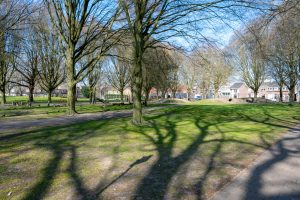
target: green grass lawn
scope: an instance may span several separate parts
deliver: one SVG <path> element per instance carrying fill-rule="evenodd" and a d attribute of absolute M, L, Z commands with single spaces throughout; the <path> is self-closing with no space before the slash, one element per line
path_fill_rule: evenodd
<path fill-rule="evenodd" d="M 27 131 L 23 130 L 13 133 L 0 133 L 0 199 L 131 199 L 135 197 L 139 199 L 206 199 L 255 159 L 259 153 L 266 149 L 282 136 L 287 129 L 295 126 L 300 120 L 299 114 L 300 106 L 276 105 L 258 105 L 247 104 L 243 105 L 186 105 L 153 111 L 145 117 L 145 125 L 137 127 L 131 125 L 129 118 L 93 121 L 72 125 Z"/>
<path fill-rule="evenodd" d="M 48 102 L 46 97 L 35 97 L 35 103 L 31 108 L 27 105 L 21 106 L 8 106 L 0 108 L 0 120 L 28 120 L 49 118 L 66 115 L 67 107 L 65 106 L 66 98 L 57 97 L 53 97 L 53 103 L 60 103 L 57 105 L 63 105 L 56 107 L 52 105 L 49 107 L 44 103 Z M 125 110 L 132 109 L 132 105 L 124 104 L 126 105 L 111 105 L 89 104 L 85 103 L 89 100 L 85 98 L 79 98 L 76 106 L 76 110 L 79 114 L 88 113 L 94 113 L 108 111 Z M 8 103 L 17 102 L 27 102 L 27 96 L 16 97 L 10 96 L 8 99 Z M 159 106 L 163 106 L 168 104 L 149 104 L 148 107 Z"/>
<path fill-rule="evenodd" d="M 65 114 L 67 110 L 67 107 L 48 107 L 45 105 L 43 106 L 34 106 L 30 107 L 26 106 L 13 106 L 3 109 L 0 110 L 0 119 L 12 120 L 13 119 L 31 119 L 43 117 L 44 118 L 60 116 L 66 115 Z M 76 109 L 79 114 L 88 113 L 93 113 L 107 111 L 122 110 L 131 109 L 133 105 L 110 105 L 104 106 L 97 104 L 81 104 L 83 105 L 78 105 L 77 104 Z"/>
<path fill-rule="evenodd" d="M 7 121 L 16 120 L 28 120 L 41 119 L 57 117 L 66 115 L 67 107 L 63 106 L 59 107 L 50 106 L 50 107 L 49 107 L 45 105 L 41 106 L 31 106 L 33 107 L 25 106 L 12 106 L 5 108 L 0 109 L 0 120 L 9 120 Z M 94 113 L 109 111 L 126 110 L 132 109 L 132 105 L 127 104 L 123 105 L 105 105 L 105 106 L 98 104 L 79 104 L 77 105 L 76 106 L 76 110 L 79 114 Z M 168 106 L 168 104 L 149 104 L 148 107 L 153 107 Z"/>
<path fill-rule="evenodd" d="M 28 102 L 28 96 L 8 96 L 7 99 L 7 103 L 18 102 Z M 48 102 L 48 98 L 46 97 L 34 97 L 34 102 L 37 103 L 46 103 Z M 67 98 L 61 97 L 52 97 L 52 101 L 53 103 L 57 103 L 66 102 L 67 100 Z M 89 100 L 86 98 L 81 98 L 77 99 L 80 101 L 84 101 L 88 102 Z"/>

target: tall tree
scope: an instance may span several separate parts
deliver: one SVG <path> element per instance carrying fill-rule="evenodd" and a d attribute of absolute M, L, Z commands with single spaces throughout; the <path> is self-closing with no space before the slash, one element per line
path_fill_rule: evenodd
<path fill-rule="evenodd" d="M 187 98 L 189 101 L 192 100 L 193 97 L 192 96 L 194 87 L 196 83 L 196 81 L 199 77 L 199 65 L 197 64 L 196 57 L 197 57 L 196 55 L 192 55 L 191 58 L 187 57 L 184 57 L 183 61 L 180 67 L 179 68 L 179 72 L 180 82 L 187 87 Z"/>
<path fill-rule="evenodd" d="M 105 0 L 44 0 L 45 3 L 49 12 L 52 24 L 59 34 L 59 38 L 66 62 L 65 65 L 67 79 L 68 93 L 68 114 L 73 116 L 76 112 L 75 107 L 76 84 L 84 78 L 90 70 L 90 66 L 95 66 L 94 63 L 99 61 L 109 50 L 120 37 L 119 32 L 113 30 L 113 24 L 118 13 L 118 7 L 117 2 Z M 78 63 L 84 56 L 94 55 L 90 61 L 79 67 Z"/>
<path fill-rule="evenodd" d="M 40 59 L 38 46 L 37 41 L 37 34 L 36 30 L 30 28 L 25 34 L 27 38 L 23 43 L 22 48 L 22 52 L 20 56 L 19 56 L 17 60 L 16 72 L 20 75 L 17 80 L 14 80 L 14 83 L 20 86 L 25 87 L 27 88 L 29 92 L 28 95 L 29 99 L 28 100 L 30 104 L 34 101 L 33 97 L 35 88 L 37 84 L 38 80 L 38 75 L 39 59 Z"/>
<path fill-rule="evenodd" d="M 130 62 L 127 57 L 127 52 L 129 51 L 125 49 L 127 48 L 121 47 L 117 47 L 115 48 L 116 54 L 116 58 L 115 56 L 111 57 L 111 63 L 108 70 L 107 75 L 108 80 L 111 85 L 119 91 L 121 99 L 121 102 L 124 103 L 124 91 L 129 84 L 131 79 L 130 78 Z"/>
<path fill-rule="evenodd" d="M 6 89 L 14 72 L 14 68 L 16 59 L 16 55 L 18 48 L 14 48 L 18 45 L 17 44 L 16 40 L 19 40 L 18 32 L 21 28 L 21 26 L 32 12 L 33 11 L 30 6 L 32 1 L 14 0 L 0 0 L 0 90 L 2 98 L 1 102 L 6 104 Z"/>
<path fill-rule="evenodd" d="M 223 15 L 222 11 L 226 11 L 227 15 L 231 12 L 233 7 L 237 8 L 241 8 L 241 6 L 249 6 L 249 3 L 256 2 L 254 1 L 209 0 L 205 1 L 186 0 L 186 1 L 154 0 L 143 0 L 139 1 L 133 0 L 119 0 L 124 12 L 133 43 L 133 68 L 132 73 L 133 95 L 133 123 L 138 124 L 142 123 L 142 113 L 141 98 L 143 81 L 142 64 L 143 56 L 147 48 L 152 47 L 155 43 L 166 42 L 170 42 L 170 38 L 175 37 L 187 37 L 191 36 L 195 38 L 203 34 L 198 34 L 199 27 L 201 25 L 207 24 L 207 21 Z M 189 35 L 186 30 L 190 30 L 191 26 L 193 27 L 196 34 L 192 34 L 193 31 L 189 31 Z"/>
<path fill-rule="evenodd" d="M 228 60 L 227 56 L 224 51 L 223 51 L 215 46 L 210 46 L 212 47 L 208 47 L 204 53 L 205 63 L 209 69 L 210 70 L 207 70 L 209 73 L 210 80 L 214 91 L 214 98 L 218 98 L 219 96 L 219 91 L 221 87 L 222 86 L 227 83 L 229 78 L 232 74 L 232 68 L 227 61 Z"/>
<path fill-rule="evenodd" d="M 90 104 L 95 104 L 96 102 L 96 96 L 97 84 L 99 84 L 101 80 L 101 77 L 103 73 L 102 64 L 103 66 L 103 61 L 100 61 L 94 64 L 96 65 L 94 66 L 89 67 L 92 68 L 88 74 L 87 77 L 88 86 L 89 90 L 89 94 Z"/>
<path fill-rule="evenodd" d="M 279 102 L 283 102 L 283 88 L 285 84 L 286 80 L 285 71 L 285 66 L 281 58 L 280 49 L 277 42 L 275 41 L 276 42 L 271 42 L 271 40 L 274 41 L 275 38 L 271 36 L 270 40 L 268 40 L 269 45 L 267 46 L 267 50 L 266 54 L 268 61 L 268 66 L 267 71 L 268 69 L 268 75 L 275 80 L 279 87 Z"/>
<path fill-rule="evenodd" d="M 257 100 L 258 91 L 260 87 L 264 81 L 266 76 L 266 66 L 264 61 L 260 56 L 260 52 L 255 49 L 253 49 L 249 47 L 243 46 L 239 51 L 239 63 L 242 74 L 242 77 L 245 83 L 249 88 L 253 90 L 254 94 L 254 102 L 258 101 Z"/>
<path fill-rule="evenodd" d="M 15 68 L 16 62 L 15 63 L 16 51 L 16 37 L 13 36 L 13 37 L 9 39 L 11 41 L 9 42 L 8 43 L 8 39 L 4 37 L 4 34 L 0 42 L 7 43 L 4 45 L 5 44 L 0 45 L 0 85 L 1 99 L 1 103 L 4 104 L 6 103 L 6 90 L 10 82 L 14 72 L 15 72 Z"/>
<path fill-rule="evenodd" d="M 295 102 L 295 96 L 297 83 L 299 79 L 300 65 L 300 34 L 298 30 L 300 29 L 300 21 L 299 23 L 300 17 L 299 11 L 300 9 L 299 3 L 298 6 L 291 8 L 288 12 L 284 12 L 276 23 L 275 31 L 274 36 L 274 44 L 279 47 L 276 51 L 276 55 L 280 62 L 285 78 L 282 80 L 289 90 L 289 102 Z"/>
<path fill-rule="evenodd" d="M 156 81 L 156 76 L 159 72 L 157 69 L 158 67 L 155 56 L 156 55 L 154 51 L 156 51 L 153 49 L 148 49 L 145 53 L 145 55 L 143 59 L 143 69 L 144 67 L 143 74 L 143 92 L 145 96 L 145 100 L 144 102 L 145 106 L 147 106 L 151 89 L 155 87 Z"/>
<path fill-rule="evenodd" d="M 65 74 L 63 64 L 63 58 L 59 50 L 59 45 L 57 36 L 51 28 L 51 25 L 47 24 L 47 22 L 43 22 L 36 25 L 37 31 L 38 36 L 36 41 L 38 50 L 39 58 L 39 68 L 38 72 L 39 78 L 39 82 L 42 89 L 47 92 L 48 96 L 48 106 L 52 101 L 52 94 L 55 89 L 65 80 Z"/>

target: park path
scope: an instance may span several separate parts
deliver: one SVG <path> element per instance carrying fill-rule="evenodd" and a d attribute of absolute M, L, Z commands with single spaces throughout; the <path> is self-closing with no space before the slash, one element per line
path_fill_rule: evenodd
<path fill-rule="evenodd" d="M 61 116 L 53 118 L 43 119 L 37 119 L 28 121 L 28 120 L 6 121 L 0 121 L 0 133 L 11 132 L 13 131 L 31 128 L 40 128 L 58 126 L 71 124 L 75 124 L 80 122 L 84 122 L 88 121 L 106 119 L 119 118 L 123 118 L 128 117 L 132 115 L 132 110 L 121 110 L 119 111 L 111 111 L 95 113 L 81 114 L 80 114 L 73 116 Z M 172 107 L 170 106 L 166 106 L 162 107 L 153 107 L 144 109 L 143 112 L 148 112 L 168 107 Z M 171 105 L 174 106 L 178 106 L 176 105 Z"/>
<path fill-rule="evenodd" d="M 288 131 L 287 134 L 274 145 L 260 156 L 256 160 L 250 167 L 242 171 L 234 180 L 213 196 L 210 200 L 300 200 L 300 125 Z"/>

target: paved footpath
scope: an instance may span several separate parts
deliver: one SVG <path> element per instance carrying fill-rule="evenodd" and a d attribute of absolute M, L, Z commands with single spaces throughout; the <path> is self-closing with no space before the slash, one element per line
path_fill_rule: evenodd
<path fill-rule="evenodd" d="M 227 185 L 219 192 L 210 199 L 213 200 L 300 200 L 300 125 L 293 129 L 289 130 L 287 134 L 271 148 L 265 152 L 248 168 L 242 171 L 232 182 Z"/>
<path fill-rule="evenodd" d="M 119 118 L 121 118 L 128 117 L 132 115 L 132 110 L 123 110 L 119 111 L 110 111 L 98 113 L 83 114 L 79 114 L 74 116 L 64 116 L 46 119 L 35 120 L 25 121 L 20 120 L 14 121 L 0 121 L 0 133 L 5 132 L 10 132 L 16 130 L 20 130 L 34 127 L 35 128 L 47 127 L 64 125 L 73 124 L 81 122 L 104 119 Z M 163 107 L 157 107 L 147 108 L 142 112 L 147 112 L 155 110 L 158 110 L 163 108 L 170 107 L 171 106 L 167 106 Z M 176 106 L 178 105 L 173 105 Z"/>

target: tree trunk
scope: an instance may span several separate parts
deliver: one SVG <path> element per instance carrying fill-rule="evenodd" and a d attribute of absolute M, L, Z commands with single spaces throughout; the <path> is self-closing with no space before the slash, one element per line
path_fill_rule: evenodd
<path fill-rule="evenodd" d="M 164 90 L 162 90 L 162 93 L 161 98 L 164 99 L 165 99 L 166 94 Z"/>
<path fill-rule="evenodd" d="M 172 98 L 174 98 L 175 100 L 176 96 L 176 90 L 173 90 L 172 93 Z"/>
<path fill-rule="evenodd" d="M 144 105 L 147 106 L 148 106 L 148 103 L 150 90 L 145 90 L 145 100 Z"/>
<path fill-rule="evenodd" d="M 279 86 L 279 102 L 283 102 L 283 86 L 281 86 L 283 85 Z"/>
<path fill-rule="evenodd" d="M 74 78 L 75 74 L 75 63 L 74 59 L 73 54 L 75 47 L 74 45 L 71 45 L 67 51 L 66 71 L 67 73 L 67 85 L 68 89 L 67 94 L 67 114 L 70 115 L 75 115 L 76 113 L 75 105 L 77 93 L 76 88 L 76 83 Z"/>
<path fill-rule="evenodd" d="M 187 94 L 188 101 L 191 101 L 192 92 L 191 89 L 188 89 Z"/>
<path fill-rule="evenodd" d="M 92 87 L 89 87 L 89 103 L 92 104 L 93 102 L 93 92 L 94 92 Z"/>
<path fill-rule="evenodd" d="M 219 94 L 218 91 L 220 90 L 215 90 L 214 93 L 214 99 L 218 99 L 219 98 Z"/>
<path fill-rule="evenodd" d="M 289 102 L 291 103 L 295 102 L 295 86 L 294 85 L 290 87 L 289 94 Z"/>
<path fill-rule="evenodd" d="M 142 54 L 138 55 L 136 55 L 135 60 L 133 72 L 133 78 L 132 76 L 133 82 L 133 94 L 132 92 L 133 98 L 133 118 L 132 120 L 133 124 L 137 124 L 137 125 L 142 123 L 142 105 L 141 101 L 142 85 Z"/>
<path fill-rule="evenodd" d="M 76 84 L 73 83 L 68 81 L 68 85 L 67 100 L 67 104 L 68 108 L 67 113 L 69 115 L 75 115 L 76 113 L 75 105 L 76 99 Z"/>
<path fill-rule="evenodd" d="M 93 104 L 96 104 L 96 88 L 94 86 L 93 93 Z"/>
<path fill-rule="evenodd" d="M 121 103 L 124 104 L 124 90 L 122 89 L 121 88 L 120 93 Z"/>
<path fill-rule="evenodd" d="M 29 103 L 32 103 L 33 101 L 33 96 L 34 88 L 35 87 L 31 86 L 29 88 Z"/>
<path fill-rule="evenodd" d="M 50 90 L 48 93 L 48 106 L 50 106 L 50 104 L 52 101 L 52 92 Z"/>
<path fill-rule="evenodd" d="M 258 91 L 254 91 L 254 98 L 253 102 L 256 103 L 257 101 L 257 97 Z"/>
<path fill-rule="evenodd" d="M 202 99 L 206 99 L 207 96 L 205 88 L 203 91 L 202 89 Z"/>
<path fill-rule="evenodd" d="M 6 104 L 6 98 L 5 89 L 1 91 L 2 96 L 1 99 L 2 99 L 1 102 L 2 105 Z"/>

